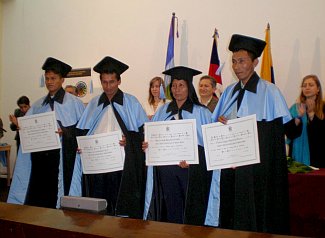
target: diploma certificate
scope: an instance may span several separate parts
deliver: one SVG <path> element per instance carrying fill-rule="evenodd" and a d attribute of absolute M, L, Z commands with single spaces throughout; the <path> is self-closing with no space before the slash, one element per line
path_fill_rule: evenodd
<path fill-rule="evenodd" d="M 240 166 L 254 164 L 260 162 L 259 148 L 257 127 L 256 118 L 256 114 L 250 116 L 229 120 L 226 125 L 219 122 L 205 125 L 202 125 L 203 138 L 207 167 L 208 170 L 220 169 Z"/>
<path fill-rule="evenodd" d="M 48 150 L 57 149 L 61 148 L 60 138 L 57 132 L 57 123 L 54 111 L 50 112 L 43 113 L 27 116 L 17 118 L 20 130 L 19 130 L 22 152 L 25 153 L 44 151 Z"/>
<path fill-rule="evenodd" d="M 84 174 L 94 174 L 111 172 L 123 170 L 124 164 L 124 158 L 125 156 L 124 147 L 119 144 L 119 140 L 122 138 L 122 134 L 120 130 L 111 132 L 87 136 L 83 136 L 77 137 L 78 146 L 82 153 L 80 153 L 83 171 Z"/>
<path fill-rule="evenodd" d="M 196 119 L 187 119 L 185 120 L 176 120 L 157 122 L 151 122 L 145 123 L 145 139 L 148 143 L 148 147 L 146 151 L 146 165 L 160 166 L 163 165 L 178 165 L 181 161 L 185 160 L 189 164 L 199 164 L 198 153 L 197 135 L 196 126 Z"/>

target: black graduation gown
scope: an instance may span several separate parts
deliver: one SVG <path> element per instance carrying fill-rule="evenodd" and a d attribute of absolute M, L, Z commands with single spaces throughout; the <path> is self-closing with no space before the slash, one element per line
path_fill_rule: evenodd
<path fill-rule="evenodd" d="M 289 203 L 288 192 L 287 163 L 284 144 L 284 128 L 281 117 L 269 122 L 263 121 L 257 122 L 259 143 L 260 157 L 261 163 L 253 165 L 239 167 L 234 169 L 225 169 L 221 171 L 220 200 L 226 200 L 231 201 L 226 203 L 221 202 L 220 209 L 220 227 L 223 228 L 271 233 L 289 234 Z"/>
<path fill-rule="evenodd" d="M 126 138 L 125 155 L 124 167 L 123 171 L 119 171 L 107 173 L 87 175 L 83 174 L 83 196 L 101 198 L 106 199 L 108 203 L 107 212 L 108 215 L 123 216 L 134 218 L 143 218 L 145 187 L 146 176 L 145 155 L 142 149 L 142 143 L 144 139 L 143 130 L 143 126 L 139 128 L 139 132 L 132 131 L 128 131 L 125 124 L 113 106 L 114 113 L 119 124 Z M 116 102 L 123 106 L 123 92 L 119 89 L 112 99 L 112 102 Z M 104 103 L 103 109 L 111 103 L 103 92 L 100 98 L 98 104 Z"/>
<path fill-rule="evenodd" d="M 206 214 L 212 175 L 212 171 L 207 171 L 204 149 L 202 146 L 198 146 L 199 158 L 199 164 L 190 165 L 188 169 L 181 169 L 183 170 L 187 170 L 188 176 L 182 176 L 188 180 L 182 182 L 186 184 L 185 204 L 169 204 L 168 207 L 184 206 L 183 221 L 177 221 L 181 223 L 193 225 L 204 225 Z M 165 185 L 162 184 L 159 177 L 159 168 L 153 166 L 153 193 L 147 219 L 157 221 L 170 222 L 167 217 L 166 212 L 166 201 L 163 197 L 163 187 L 168 186 L 173 187 L 173 184 Z M 166 113 L 173 115 L 177 113 L 178 109 L 175 103 L 171 101 Z M 180 109 L 180 111 L 184 110 L 192 113 L 193 107 L 193 103 L 187 101 Z M 157 166 L 161 168 L 166 166 Z M 175 167 L 179 167 L 176 164 Z"/>
<path fill-rule="evenodd" d="M 58 185 L 58 179 L 60 159 L 60 149 L 54 149 L 56 150 L 51 150 L 31 153 L 31 160 L 32 164 L 30 180 L 25 202 L 26 205 L 40 206 L 41 207 L 56 208 L 57 203 Z M 71 182 L 77 148 L 76 133 L 76 125 L 65 127 L 58 121 L 59 126 L 62 130 L 62 144 L 63 166 L 64 195 L 68 195 Z M 53 106 L 54 100 L 62 104 L 65 93 L 65 91 L 61 88 L 56 94 L 51 103 L 51 99 L 49 95 L 44 99 L 43 105 L 49 104 Z"/>
<path fill-rule="evenodd" d="M 323 146 L 325 145 L 325 119 L 321 120 L 315 115 L 312 121 L 308 120 L 307 130 L 310 154 L 310 164 L 315 167 L 320 168 L 325 168 L 325 161 L 324 150 Z M 325 107 L 324 105 L 323 109 L 324 115 L 325 113 Z"/>
<path fill-rule="evenodd" d="M 270 233 L 289 234 L 289 198 L 288 191 L 287 162 L 285 148 L 285 133 L 290 137 L 296 137 L 298 132 L 292 130 L 296 127 L 293 119 L 283 125 L 283 118 L 279 117 L 269 121 L 263 120 L 257 122 L 260 157 L 260 163 L 258 164 L 243 166 L 233 169 L 225 169 L 221 170 L 220 186 L 220 212 L 219 223 L 222 228 Z M 255 72 L 242 90 L 241 86 L 239 81 L 235 86 L 232 94 L 233 96 L 238 89 L 237 106 L 239 110 L 246 91 L 257 93 L 257 88 L 260 80 L 258 75 Z M 300 132 L 302 127 L 297 127 Z"/>

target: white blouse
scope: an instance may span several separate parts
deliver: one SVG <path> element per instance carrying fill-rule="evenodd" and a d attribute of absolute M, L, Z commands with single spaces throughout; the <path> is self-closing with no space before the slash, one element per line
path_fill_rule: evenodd
<path fill-rule="evenodd" d="M 167 99 L 165 103 L 164 102 L 163 100 L 160 100 L 156 109 L 155 111 L 153 105 L 150 105 L 147 99 L 142 105 L 148 117 L 149 116 L 153 116 L 155 114 L 159 107 L 160 107 L 166 103 L 169 101 Z"/>

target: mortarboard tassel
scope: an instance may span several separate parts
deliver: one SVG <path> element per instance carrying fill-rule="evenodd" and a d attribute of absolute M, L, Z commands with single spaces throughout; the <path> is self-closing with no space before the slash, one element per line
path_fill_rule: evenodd
<path fill-rule="evenodd" d="M 45 81 L 44 74 L 42 74 L 40 78 L 39 85 L 41 87 L 45 87 Z"/>
<path fill-rule="evenodd" d="M 93 82 L 91 78 L 90 83 L 90 89 L 89 90 L 90 94 L 93 94 Z"/>
<path fill-rule="evenodd" d="M 159 98 L 162 99 L 166 99 L 165 92 L 164 93 L 163 83 L 161 83 L 160 86 L 160 91 Z"/>

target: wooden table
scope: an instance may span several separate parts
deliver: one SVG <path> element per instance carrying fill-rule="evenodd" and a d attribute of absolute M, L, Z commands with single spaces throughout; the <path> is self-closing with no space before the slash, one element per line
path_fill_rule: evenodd
<path fill-rule="evenodd" d="M 20 205 L 9 204 L 5 203 L 0 203 L 0 237 L 13 238 L 45 238 L 58 238 L 72 237 L 85 238 L 96 237 L 127 238 L 131 237 L 152 238 L 191 238 L 195 237 L 204 238 L 218 238 L 222 237 L 227 238 L 233 237 L 240 238 L 283 238 L 288 236 L 276 235 L 261 233 L 237 231 L 213 228 L 209 227 L 184 225 L 149 221 L 145 221 L 138 219 L 133 219 L 113 217 L 108 216 L 71 211 L 67 211 Z"/>
<path fill-rule="evenodd" d="M 6 145 L 4 146 L 0 146 L 0 151 L 4 151 L 5 152 L 7 167 L 7 176 L 6 174 L 7 180 L 7 185 L 10 186 L 11 179 L 10 166 L 10 157 L 11 145 Z"/>

